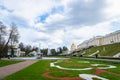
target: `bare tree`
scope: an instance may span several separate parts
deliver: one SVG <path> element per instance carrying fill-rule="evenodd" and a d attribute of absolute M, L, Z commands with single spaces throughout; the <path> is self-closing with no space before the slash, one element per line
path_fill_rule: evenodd
<path fill-rule="evenodd" d="M 19 35 L 17 27 L 13 22 L 11 25 L 11 26 L 9 34 L 7 41 L 5 45 L 6 47 L 9 43 L 10 42 L 11 42 L 11 46 L 16 43 L 18 43 Z"/>
<path fill-rule="evenodd" d="M 4 41 L 4 37 L 6 34 L 6 27 L 0 20 L 0 45 L 3 45 Z"/>
<path fill-rule="evenodd" d="M 1 49 L 2 53 L 4 50 L 5 52 L 7 48 L 9 43 L 11 44 L 11 49 L 12 47 L 15 43 L 18 43 L 19 35 L 17 27 L 14 23 L 12 23 L 8 34 L 8 39 L 7 39 L 5 44 Z"/>
<path fill-rule="evenodd" d="M 6 28 L 6 27 L 0 20 L 0 59 L 3 52 L 2 50 L 5 42 L 5 38 L 4 38 L 7 33 Z"/>
<path fill-rule="evenodd" d="M 18 43 L 19 35 L 17 26 L 13 23 L 12 22 L 10 31 L 10 35 L 9 39 L 10 37 L 11 46 L 14 45 L 16 44 L 14 43 Z"/>

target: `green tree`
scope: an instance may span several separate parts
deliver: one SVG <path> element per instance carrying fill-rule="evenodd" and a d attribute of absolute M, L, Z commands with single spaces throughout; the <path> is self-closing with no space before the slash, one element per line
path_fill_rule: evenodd
<path fill-rule="evenodd" d="M 48 51 L 47 47 L 46 49 L 41 49 L 41 54 L 42 52 L 44 56 L 46 56 L 48 52 Z"/>
<path fill-rule="evenodd" d="M 32 50 L 32 49 L 31 45 L 27 45 L 25 48 L 25 55 L 28 55 Z"/>
<path fill-rule="evenodd" d="M 53 55 L 57 55 L 57 53 L 55 49 L 51 49 L 52 56 Z"/>
<path fill-rule="evenodd" d="M 57 51 L 58 51 L 58 54 L 60 54 L 64 51 L 63 50 L 60 46 Z"/>
<path fill-rule="evenodd" d="M 62 51 L 67 51 L 69 49 L 66 47 L 64 45 Z"/>

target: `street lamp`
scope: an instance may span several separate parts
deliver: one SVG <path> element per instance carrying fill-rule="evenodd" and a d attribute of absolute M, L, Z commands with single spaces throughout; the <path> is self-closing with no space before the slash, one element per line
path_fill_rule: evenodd
<path fill-rule="evenodd" d="M 42 59 L 42 54 L 40 50 L 41 43 L 39 43 L 39 45 L 37 53 L 37 59 Z"/>

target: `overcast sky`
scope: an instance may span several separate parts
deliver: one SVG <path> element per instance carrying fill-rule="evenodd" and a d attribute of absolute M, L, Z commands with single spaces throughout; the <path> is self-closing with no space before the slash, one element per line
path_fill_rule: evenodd
<path fill-rule="evenodd" d="M 25 44 L 38 45 L 38 43 L 41 43 L 41 47 L 43 48 L 47 47 L 54 48 L 61 46 L 66 46 L 70 47 L 70 46 L 73 41 L 77 45 L 86 40 L 95 36 L 100 36 L 98 35 L 104 36 L 104 35 L 115 31 L 120 29 L 120 0 L 0 0 L 0 22 L 1 20 L 4 24 L 9 25 L 13 22 L 17 25 L 19 30 L 20 36 L 21 36 L 19 41 L 25 43 Z"/>

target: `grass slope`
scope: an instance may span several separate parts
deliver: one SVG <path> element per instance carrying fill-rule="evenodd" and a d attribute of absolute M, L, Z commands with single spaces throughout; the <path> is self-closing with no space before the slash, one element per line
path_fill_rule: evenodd
<path fill-rule="evenodd" d="M 79 55 L 84 52 L 85 52 L 85 54 L 83 54 L 87 56 L 91 54 L 92 54 L 98 50 L 100 51 L 99 54 L 101 56 L 113 56 L 118 53 L 120 52 L 120 43 L 114 43 L 116 44 L 112 44 L 100 46 L 93 47 L 89 49 L 85 50 L 82 51 L 77 54 Z"/>

